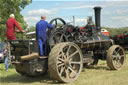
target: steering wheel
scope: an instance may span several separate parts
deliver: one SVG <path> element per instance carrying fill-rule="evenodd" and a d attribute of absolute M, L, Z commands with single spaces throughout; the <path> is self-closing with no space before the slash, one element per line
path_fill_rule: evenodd
<path fill-rule="evenodd" d="M 50 23 L 50 24 L 55 25 L 56 25 L 56 28 L 61 28 L 67 23 L 61 18 L 55 18 L 51 20 Z"/>

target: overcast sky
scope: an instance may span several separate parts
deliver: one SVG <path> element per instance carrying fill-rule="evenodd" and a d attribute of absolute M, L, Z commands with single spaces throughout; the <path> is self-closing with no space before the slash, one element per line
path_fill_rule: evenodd
<path fill-rule="evenodd" d="M 93 8 L 96 6 L 100 6 L 102 7 L 101 14 L 101 26 L 110 27 L 115 27 L 119 28 L 120 27 L 124 27 L 128 26 L 128 0 L 94 0 L 60 0 L 41 0 L 33 0 L 33 2 L 29 5 L 24 8 L 21 13 L 24 17 L 25 21 L 27 22 L 29 26 L 35 26 L 36 22 L 40 20 L 40 16 L 42 15 L 46 15 L 47 16 L 47 20 L 48 22 L 54 18 L 59 17 L 63 18 L 66 22 L 72 22 L 72 16 L 75 16 L 75 21 L 76 25 L 81 26 L 87 25 L 86 24 L 86 20 L 87 16 L 92 16 L 94 22 L 94 12 Z"/>

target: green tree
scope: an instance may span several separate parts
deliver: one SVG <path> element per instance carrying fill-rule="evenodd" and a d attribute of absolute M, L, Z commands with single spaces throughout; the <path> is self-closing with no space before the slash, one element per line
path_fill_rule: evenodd
<path fill-rule="evenodd" d="M 34 26 L 30 26 L 27 30 L 27 32 L 31 32 L 35 31 L 35 27 Z"/>
<path fill-rule="evenodd" d="M 23 29 L 26 29 L 27 25 L 23 18 L 23 17 L 20 13 L 22 9 L 24 9 L 26 5 L 30 4 L 32 1 L 33 0 L 0 0 L 0 41 L 2 41 L 6 40 L 5 31 L 6 33 L 6 22 L 9 17 L 10 14 L 13 13 L 15 14 L 16 19 L 20 25 Z M 19 34 L 19 38 L 22 37 L 24 36 L 20 36 Z"/>
<path fill-rule="evenodd" d="M 26 31 L 27 33 L 34 32 L 35 32 L 35 27 L 34 26 L 30 26 Z M 30 35 L 26 35 L 27 39 L 31 39 L 36 38 L 36 34 L 32 34 Z"/>

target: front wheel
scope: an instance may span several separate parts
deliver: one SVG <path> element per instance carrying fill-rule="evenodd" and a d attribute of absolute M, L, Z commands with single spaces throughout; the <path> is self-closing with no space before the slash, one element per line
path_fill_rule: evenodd
<path fill-rule="evenodd" d="M 126 57 L 124 49 L 118 45 L 114 45 L 110 47 L 107 54 L 107 64 L 109 68 L 113 70 L 117 70 L 121 69 L 124 64 L 124 63 L 126 59 Z"/>

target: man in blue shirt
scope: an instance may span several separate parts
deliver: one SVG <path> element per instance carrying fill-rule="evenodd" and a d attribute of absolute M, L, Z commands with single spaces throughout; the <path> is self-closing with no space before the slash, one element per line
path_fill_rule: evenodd
<path fill-rule="evenodd" d="M 39 48 L 40 48 L 40 56 L 44 56 L 44 51 L 47 52 L 47 45 L 46 46 L 47 32 L 46 32 L 47 28 L 54 28 L 54 26 L 49 24 L 47 21 L 44 20 L 46 19 L 46 16 L 41 16 L 41 20 L 39 22 L 37 22 L 37 24 L 36 24 L 36 37 L 37 37 L 38 43 L 39 44 Z M 43 44 L 44 44 L 44 49 L 43 49 Z M 44 50 L 45 49 L 45 50 Z"/>

